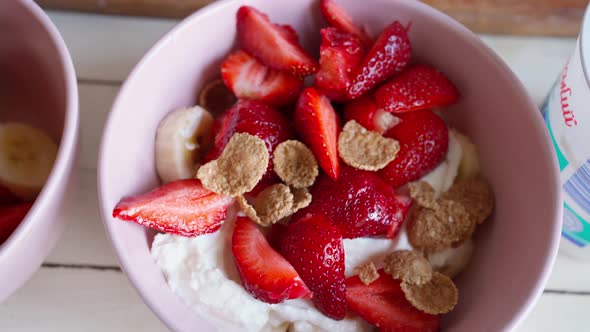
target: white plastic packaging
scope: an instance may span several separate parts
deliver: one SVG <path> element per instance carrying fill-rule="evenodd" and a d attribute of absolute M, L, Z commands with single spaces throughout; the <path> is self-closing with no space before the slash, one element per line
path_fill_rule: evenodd
<path fill-rule="evenodd" d="M 562 184 L 564 193 L 564 212 L 562 232 L 561 251 L 573 256 L 590 259 L 590 78 L 590 6 L 586 12 L 580 35 L 574 52 L 547 98 L 542 108 L 542 112 L 549 132 L 551 136 L 560 168 Z"/>

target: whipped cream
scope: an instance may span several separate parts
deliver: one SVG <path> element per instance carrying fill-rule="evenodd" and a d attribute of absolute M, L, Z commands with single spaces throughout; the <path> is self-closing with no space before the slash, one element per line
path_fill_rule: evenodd
<path fill-rule="evenodd" d="M 217 232 L 192 238 L 159 233 L 154 239 L 151 251 L 153 258 L 163 271 L 169 286 L 183 301 L 197 312 L 213 321 L 220 331 L 273 332 L 297 332 L 372 331 L 372 327 L 360 317 L 349 316 L 339 322 L 329 318 L 317 310 L 309 300 L 301 299 L 291 300 L 278 304 L 267 304 L 252 297 L 242 286 L 231 252 L 231 237 L 235 219 L 230 216 Z M 385 255 L 394 250 L 411 249 L 404 226 L 395 239 L 375 238 L 343 239 L 345 254 L 345 277 L 355 275 L 355 268 L 372 261 L 379 267 Z M 445 159 L 438 167 L 421 179 L 431 184 L 439 194 L 447 190 L 452 184 L 457 174 L 462 154 L 461 146 L 452 129 L 449 133 L 449 148 Z M 441 264 L 447 262 L 446 257 Z"/>

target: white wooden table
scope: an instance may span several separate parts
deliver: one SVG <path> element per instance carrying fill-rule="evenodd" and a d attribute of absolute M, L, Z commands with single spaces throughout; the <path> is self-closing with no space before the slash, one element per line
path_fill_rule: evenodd
<path fill-rule="evenodd" d="M 63 35 L 73 57 L 78 77 L 81 119 L 81 169 L 80 190 L 75 208 L 67 213 L 69 224 L 61 240 L 42 267 L 28 283 L 0 306 L 0 331 L 139 331 L 143 332 L 166 331 L 165 327 L 147 307 L 119 268 L 114 252 L 105 234 L 99 214 L 96 181 L 97 152 L 103 125 L 120 85 L 132 68 L 151 45 L 175 25 L 178 21 L 89 15 L 58 12 L 50 12 L 51 17 Z M 590 263 L 581 263 L 560 254 L 545 292 L 525 322 L 518 328 L 517 332 L 560 331 L 589 331 L 590 327 L 588 316 L 590 305 Z M 503 57 L 524 83 L 537 102 L 541 102 L 575 45 L 575 39 L 536 38 L 483 36 L 484 40 Z"/>

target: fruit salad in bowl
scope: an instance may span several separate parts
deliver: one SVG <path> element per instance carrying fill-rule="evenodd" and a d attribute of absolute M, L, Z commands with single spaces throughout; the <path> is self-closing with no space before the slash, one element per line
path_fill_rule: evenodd
<path fill-rule="evenodd" d="M 495 243 L 499 236 L 518 246 L 503 229 L 508 225 L 497 218 L 525 216 L 527 212 L 505 200 L 507 183 L 499 179 L 505 170 L 492 163 L 504 153 L 490 142 L 492 131 L 480 127 L 490 120 L 488 112 L 473 111 L 485 91 L 463 83 L 473 76 L 450 55 L 439 61 L 424 50 L 439 51 L 436 40 L 426 43 L 422 33 L 433 26 L 432 10 L 422 4 L 392 4 L 400 15 L 379 18 L 379 24 L 363 17 L 369 13 L 346 1 L 322 0 L 292 5 L 294 18 L 287 15 L 289 8 L 278 8 L 262 1 L 245 5 L 230 1 L 212 7 L 201 19 L 226 18 L 233 34 L 222 47 L 213 47 L 213 39 L 205 36 L 200 42 L 210 46 L 218 59 L 200 64 L 191 77 L 174 65 L 164 68 L 160 60 L 172 54 L 180 36 L 190 30 L 190 23 L 180 27 L 140 64 L 122 90 L 108 124 L 103 142 L 99 182 L 105 222 L 125 269 L 146 300 L 173 330 L 188 330 L 191 323 L 224 331 L 408 331 L 469 330 L 479 323 L 471 309 L 479 288 L 498 274 L 488 266 L 492 260 L 502 267 Z M 145 79 L 168 71 L 175 72 L 177 81 L 189 86 L 174 103 L 166 103 L 165 91 L 150 95 L 155 86 Z M 132 114 L 124 109 L 141 102 L 133 97 L 143 85 L 151 110 L 168 105 L 154 114 L 143 109 L 149 121 L 125 129 Z M 146 142 L 154 149 L 131 160 L 114 146 L 123 131 L 138 136 L 125 143 L 131 156 Z M 538 290 L 534 284 L 530 294 L 510 303 L 521 311 Z M 485 322 L 486 328 L 510 326 L 516 318 Z M 129 160 L 146 179 L 138 181 L 125 162 Z M 555 175 L 550 157 L 543 163 L 546 174 Z M 515 79 L 495 67 L 496 79 Z M 530 138 L 541 134 L 533 117 Z M 165 306 L 173 305 L 183 316 L 171 313 Z M 190 52 L 178 52 L 179 59 L 188 59 Z M 558 209 L 550 193 L 548 207 Z M 478 48 L 463 47 L 474 57 Z M 545 270 L 529 277 L 544 278 Z M 529 101 L 525 94 L 520 102 L 526 106 Z M 546 188 L 554 189 L 551 175 Z M 530 186 L 526 175 L 518 180 Z M 145 286 L 157 283 L 157 290 Z"/>

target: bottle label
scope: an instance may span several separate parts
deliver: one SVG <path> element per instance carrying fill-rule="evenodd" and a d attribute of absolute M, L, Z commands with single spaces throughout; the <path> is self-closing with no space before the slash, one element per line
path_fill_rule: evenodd
<path fill-rule="evenodd" d="M 561 179 L 564 195 L 564 212 L 562 232 L 563 237 L 579 247 L 585 247 L 590 245 L 590 89 L 583 69 L 578 42 L 576 49 L 572 57 L 564 69 L 542 107 L 542 113 L 553 143 L 561 174 Z"/>

